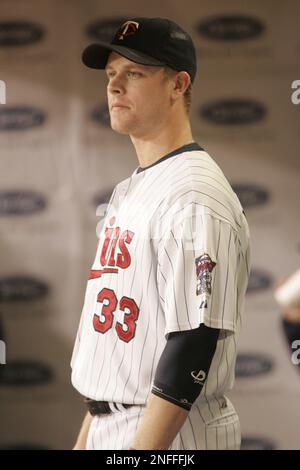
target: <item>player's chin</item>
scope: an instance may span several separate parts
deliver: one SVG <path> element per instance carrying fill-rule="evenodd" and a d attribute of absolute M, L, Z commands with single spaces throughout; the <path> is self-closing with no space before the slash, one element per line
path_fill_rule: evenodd
<path fill-rule="evenodd" d="M 127 125 L 114 119 L 110 119 L 112 120 L 110 121 L 112 130 L 113 130 L 121 134 L 129 135 L 130 133 L 131 128 Z"/>

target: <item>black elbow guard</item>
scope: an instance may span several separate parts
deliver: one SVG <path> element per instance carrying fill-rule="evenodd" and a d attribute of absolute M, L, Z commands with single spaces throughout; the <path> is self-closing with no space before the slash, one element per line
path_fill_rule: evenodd
<path fill-rule="evenodd" d="M 170 334 L 158 364 L 153 385 L 151 392 L 156 395 L 181 407 L 189 410 L 196 399 L 199 395 L 206 380 L 209 370 L 216 348 L 220 330 L 218 329 L 207 327 L 202 323 L 199 328 Z"/>

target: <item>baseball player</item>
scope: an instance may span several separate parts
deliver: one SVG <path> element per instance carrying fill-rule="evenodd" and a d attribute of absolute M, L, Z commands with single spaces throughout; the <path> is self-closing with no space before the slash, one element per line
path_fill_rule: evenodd
<path fill-rule="evenodd" d="M 237 348 L 245 295 L 250 267 L 249 230 L 243 208 L 219 166 L 193 138 L 189 119 L 187 98 L 196 74 L 196 53 L 191 37 L 178 25 L 166 18 L 132 18 L 121 24 L 110 43 L 102 42 L 90 45 L 83 52 L 83 61 L 88 67 L 105 70 L 107 77 L 107 92 L 111 126 L 116 132 L 129 135 L 136 151 L 139 165 L 130 176 L 115 187 L 106 211 L 95 258 L 89 274 L 82 313 L 71 362 L 73 386 L 78 390 L 87 406 L 87 413 L 73 449 L 106 449 L 110 450 L 143 449 L 239 449 L 241 441 L 239 419 L 234 407 L 225 394 L 233 387 Z"/>

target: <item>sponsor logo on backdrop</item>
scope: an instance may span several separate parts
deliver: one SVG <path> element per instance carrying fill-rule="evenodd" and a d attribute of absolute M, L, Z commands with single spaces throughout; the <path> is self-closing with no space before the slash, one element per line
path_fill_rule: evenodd
<path fill-rule="evenodd" d="M 291 100 L 293 104 L 298 105 L 300 102 L 300 80 L 294 80 L 291 85 L 291 88 L 296 90 L 292 93 L 291 97 Z"/>
<path fill-rule="evenodd" d="M 99 123 L 106 127 L 110 127 L 110 117 L 107 103 L 103 105 L 94 109 L 91 113 L 91 118 L 94 122 Z"/>
<path fill-rule="evenodd" d="M 49 287 L 46 283 L 30 277 L 14 276 L 16 277 L 0 277 L 0 301 L 4 302 L 17 301 L 30 301 L 43 298 L 47 295 L 49 291 Z"/>
<path fill-rule="evenodd" d="M 109 190 L 102 191 L 96 194 L 93 199 L 93 204 L 97 207 L 100 205 L 104 204 L 108 204 L 109 201 L 113 191 L 113 189 L 109 189 Z"/>
<path fill-rule="evenodd" d="M 261 36 L 265 29 L 265 25 L 261 19 L 251 16 L 234 14 L 236 15 L 215 15 L 200 20 L 196 26 L 197 32 L 202 36 L 211 40 L 224 41 L 237 41 L 253 39 Z"/>
<path fill-rule="evenodd" d="M 262 271 L 258 269 L 251 269 L 250 276 L 247 289 L 247 293 L 256 293 L 260 291 L 265 290 L 269 288 L 273 285 L 273 280 L 269 273 Z"/>
<path fill-rule="evenodd" d="M 256 207 L 265 204 L 269 199 L 270 195 L 268 191 L 264 188 L 257 185 L 251 184 L 232 184 L 232 188 L 236 193 L 240 201 L 243 208 Z"/>
<path fill-rule="evenodd" d="M 27 386 L 38 385 L 48 383 L 53 381 L 54 374 L 51 367 L 43 363 L 35 361 L 22 360 L 16 361 L 11 361 L 3 367 L 0 368 L 0 385 L 19 386 Z"/>
<path fill-rule="evenodd" d="M 251 436 L 243 436 L 241 440 L 241 450 L 275 450 L 276 448 L 275 443 L 272 441 L 268 439 L 260 437 Z"/>
<path fill-rule="evenodd" d="M 91 39 L 109 41 L 113 38 L 116 32 L 120 25 L 124 23 L 128 17 L 115 17 L 110 19 L 102 20 L 97 20 L 93 22 L 86 27 L 86 33 Z"/>
<path fill-rule="evenodd" d="M 20 191 L 0 191 L 0 216 L 29 215 L 33 213 L 39 212 L 45 209 L 47 205 L 46 199 L 44 195 L 31 191 Z"/>
<path fill-rule="evenodd" d="M 46 116 L 44 112 L 39 109 L 33 107 L 25 106 L 5 106 L 5 108 L 0 108 L 0 131 L 18 131 L 30 129 L 34 127 L 42 126 L 46 120 Z"/>
<path fill-rule="evenodd" d="M 214 124 L 223 125 L 240 125 L 251 124 L 265 119 L 266 115 L 266 109 L 263 103 L 253 100 L 245 98 L 232 98 L 228 99 L 223 99 L 207 103 L 201 106 L 199 112 L 200 117 Z"/>
<path fill-rule="evenodd" d="M 0 21 L 0 47 L 23 46 L 30 45 L 38 42 L 42 40 L 45 35 L 45 31 L 43 27 L 35 23 L 22 21 Z"/>
<path fill-rule="evenodd" d="M 269 357 L 264 355 L 258 354 L 244 354 L 240 353 L 242 354 L 238 354 L 236 364 L 235 370 L 237 378 L 243 378 L 254 377 L 269 374 L 274 368 L 274 361 Z"/>
<path fill-rule="evenodd" d="M 6 83 L 2 80 L 0 80 L 0 104 L 6 104 Z"/>

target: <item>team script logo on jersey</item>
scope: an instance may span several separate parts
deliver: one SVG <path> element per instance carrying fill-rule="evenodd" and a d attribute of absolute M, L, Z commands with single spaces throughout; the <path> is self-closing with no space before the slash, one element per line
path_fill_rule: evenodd
<path fill-rule="evenodd" d="M 98 260 L 103 269 L 90 270 L 89 279 L 93 279 L 101 277 L 104 273 L 118 273 L 119 268 L 124 269 L 129 267 L 131 263 L 131 257 L 127 245 L 131 244 L 134 234 L 135 233 L 127 229 L 122 231 L 120 227 L 106 227 L 104 233 L 104 239 L 98 240 L 102 245 L 99 250 L 100 256 Z M 111 217 L 109 224 L 113 225 L 115 221 L 115 217 Z"/>
<path fill-rule="evenodd" d="M 196 291 L 196 295 L 207 294 L 211 294 L 211 274 L 213 269 L 217 264 L 211 260 L 210 256 L 206 252 L 204 254 L 195 259 L 196 269 L 197 282 Z"/>

